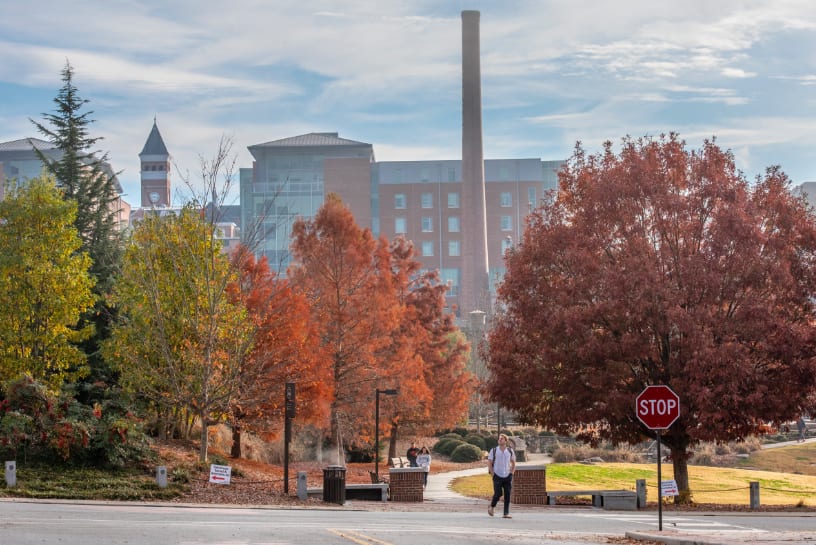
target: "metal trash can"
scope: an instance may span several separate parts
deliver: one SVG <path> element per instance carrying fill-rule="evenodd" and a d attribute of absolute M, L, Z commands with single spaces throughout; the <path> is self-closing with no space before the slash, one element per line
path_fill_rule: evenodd
<path fill-rule="evenodd" d="M 332 503 L 345 504 L 346 496 L 345 478 L 346 468 L 341 466 L 330 466 L 323 469 L 323 501 Z"/>

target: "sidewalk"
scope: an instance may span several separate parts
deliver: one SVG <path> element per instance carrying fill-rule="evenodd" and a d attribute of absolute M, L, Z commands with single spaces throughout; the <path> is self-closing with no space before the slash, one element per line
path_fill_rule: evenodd
<path fill-rule="evenodd" d="M 663 543 L 667 545 L 790 545 L 796 543 L 816 543 L 816 531 L 786 532 L 755 532 L 736 535 L 732 533 L 726 534 L 720 534 L 716 532 L 696 533 L 665 531 L 637 532 L 628 532 L 624 535 L 630 539 Z"/>

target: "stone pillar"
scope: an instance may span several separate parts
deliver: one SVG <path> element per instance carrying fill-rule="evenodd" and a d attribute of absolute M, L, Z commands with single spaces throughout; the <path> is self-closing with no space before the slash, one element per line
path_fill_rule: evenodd
<path fill-rule="evenodd" d="M 389 468 L 389 477 L 390 499 L 394 502 L 424 502 L 424 468 Z"/>
<path fill-rule="evenodd" d="M 514 473 L 511 492 L 511 502 L 514 504 L 524 504 L 547 505 L 546 484 L 546 466 L 525 466 L 521 467 L 517 466 Z"/>
<path fill-rule="evenodd" d="M 308 500 L 307 477 L 307 473 L 302 471 L 297 473 L 297 495 L 300 500 Z"/>
<path fill-rule="evenodd" d="M 760 493 L 759 482 L 749 482 L 750 492 L 750 509 L 760 509 Z"/>
<path fill-rule="evenodd" d="M 158 466 L 156 469 L 156 482 L 160 488 L 166 488 L 168 484 L 167 477 L 167 470 L 166 466 Z"/>
<path fill-rule="evenodd" d="M 636 479 L 637 508 L 645 508 L 647 503 L 647 488 L 645 479 Z"/>
<path fill-rule="evenodd" d="M 7 487 L 16 487 L 16 461 L 5 461 L 5 479 Z"/>

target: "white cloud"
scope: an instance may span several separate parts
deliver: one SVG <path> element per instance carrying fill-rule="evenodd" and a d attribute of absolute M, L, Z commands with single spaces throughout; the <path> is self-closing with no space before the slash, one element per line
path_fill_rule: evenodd
<path fill-rule="evenodd" d="M 624 0 L 611 4 L 594 0 L 520 0 L 510 3 L 474 0 L 467 5 L 422 0 L 330 1 L 236 0 L 232 2 L 133 0 L 42 1 L 9 3 L 0 19 L 0 94 L 13 97 L 0 102 L 0 141 L 31 134 L 29 119 L 53 107 L 48 101 L 34 103 L 31 94 L 53 97 L 60 85 L 59 74 L 67 57 L 71 61 L 81 95 L 89 100 L 116 168 L 124 168 L 129 187 L 138 182 L 138 153 L 157 113 L 160 129 L 178 162 L 195 171 L 198 154 L 214 148 L 223 133 L 234 135 L 240 166 L 251 166 L 247 145 L 312 131 L 339 131 L 341 135 L 373 143 L 378 160 L 452 159 L 459 156 L 461 122 L 460 9 L 481 9 L 481 34 L 485 152 L 493 157 L 540 156 L 545 158 L 569 156 L 576 139 L 597 146 L 602 140 L 677 130 L 681 135 L 716 134 L 755 165 L 786 148 L 801 154 L 800 144 L 813 143 L 807 129 L 813 105 L 809 86 L 816 84 L 816 60 L 812 55 L 816 14 L 810 0 L 690 0 L 682 3 Z"/>
<path fill-rule="evenodd" d="M 722 71 L 722 76 L 729 78 L 752 78 L 757 76 L 757 72 L 749 72 L 739 68 L 725 67 Z"/>

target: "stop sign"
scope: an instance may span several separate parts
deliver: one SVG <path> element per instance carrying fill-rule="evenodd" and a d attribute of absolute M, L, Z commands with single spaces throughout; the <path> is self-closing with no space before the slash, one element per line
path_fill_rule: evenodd
<path fill-rule="evenodd" d="M 679 416 L 679 397 L 668 386 L 662 385 L 653 385 L 647 387 L 636 397 L 636 414 L 639 420 L 649 429 L 665 429 L 671 426 Z"/>

